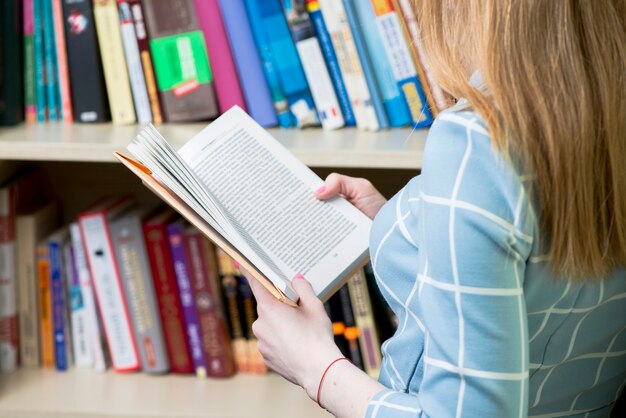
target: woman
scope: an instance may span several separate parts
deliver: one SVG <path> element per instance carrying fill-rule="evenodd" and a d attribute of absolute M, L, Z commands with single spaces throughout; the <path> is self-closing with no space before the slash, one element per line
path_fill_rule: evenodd
<path fill-rule="evenodd" d="M 384 359 L 379 383 L 346 361 L 334 361 L 342 356 L 333 341 L 330 323 L 307 281 L 298 275 L 292 282 L 301 299 L 296 309 L 277 302 L 252 280 L 260 317 L 253 327 L 264 359 L 271 368 L 303 388 L 325 408 L 338 417 L 469 416 L 492 417 L 555 416 L 607 416 L 626 379 L 626 65 L 626 0 L 421 0 L 416 6 L 433 70 L 443 88 L 465 100 L 441 114 L 429 132 L 422 173 L 387 203 L 367 181 L 332 174 L 316 195 L 323 200 L 341 194 L 374 220 L 370 245 L 372 261 L 378 285 L 399 319 L 399 330 L 383 346 Z"/>

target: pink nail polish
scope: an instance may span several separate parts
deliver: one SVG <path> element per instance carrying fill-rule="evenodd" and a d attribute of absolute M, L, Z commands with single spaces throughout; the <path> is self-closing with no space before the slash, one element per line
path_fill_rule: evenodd
<path fill-rule="evenodd" d="M 233 259 L 233 263 L 236 268 L 236 269 L 240 270 L 240 265 L 237 261 Z"/>
<path fill-rule="evenodd" d="M 318 194 L 322 193 L 326 191 L 326 186 L 323 185 L 314 191 L 316 192 L 314 193 Z"/>
<path fill-rule="evenodd" d="M 303 275 L 299 273 L 295 275 L 294 278 L 295 279 L 305 279 Z"/>

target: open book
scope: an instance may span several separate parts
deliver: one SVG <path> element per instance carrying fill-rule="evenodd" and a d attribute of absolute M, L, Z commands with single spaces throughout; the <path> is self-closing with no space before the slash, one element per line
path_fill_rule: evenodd
<path fill-rule="evenodd" d="M 147 125 L 127 147 L 133 158 L 117 152 L 117 157 L 160 197 L 197 227 L 266 287 L 279 300 L 291 304 L 297 302 L 297 296 L 289 284 L 296 273 L 301 273 L 310 281 L 316 293 L 323 301 L 342 285 L 352 272 L 367 261 L 371 220 L 349 203 L 340 197 L 320 202 L 312 192 L 324 182 L 284 147 L 240 108 L 233 107 L 195 136 L 176 152 L 152 125 Z"/>

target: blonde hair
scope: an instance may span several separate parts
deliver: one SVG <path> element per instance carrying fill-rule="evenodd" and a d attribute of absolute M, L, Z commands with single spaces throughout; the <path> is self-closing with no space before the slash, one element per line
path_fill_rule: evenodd
<path fill-rule="evenodd" d="M 484 118 L 492 135 L 493 144 L 506 155 L 520 158 L 526 170 L 532 170 L 540 217 L 540 229 L 553 269 L 557 274 L 576 279 L 605 277 L 617 267 L 626 265 L 626 0 L 416 0 L 417 13 L 427 53 L 438 81 L 454 96 L 467 98 L 470 107 Z M 469 76 L 478 69 L 486 88 L 481 90 L 469 84 Z"/>

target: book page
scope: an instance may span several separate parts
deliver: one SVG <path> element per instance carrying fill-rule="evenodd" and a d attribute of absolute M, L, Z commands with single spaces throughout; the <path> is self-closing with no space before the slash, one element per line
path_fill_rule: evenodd
<path fill-rule="evenodd" d="M 238 107 L 234 107 L 206 128 L 180 149 L 179 154 L 219 203 L 220 208 L 242 238 L 257 254 L 270 271 L 259 269 L 282 290 L 289 286 L 292 277 L 297 273 L 305 275 L 321 298 L 332 289 L 341 276 L 346 274 L 367 256 L 371 220 L 347 202 L 339 198 L 324 202 L 316 199 L 312 191 L 323 184 L 322 180 Z M 283 281 L 282 285 L 275 280 L 276 276 Z"/>

